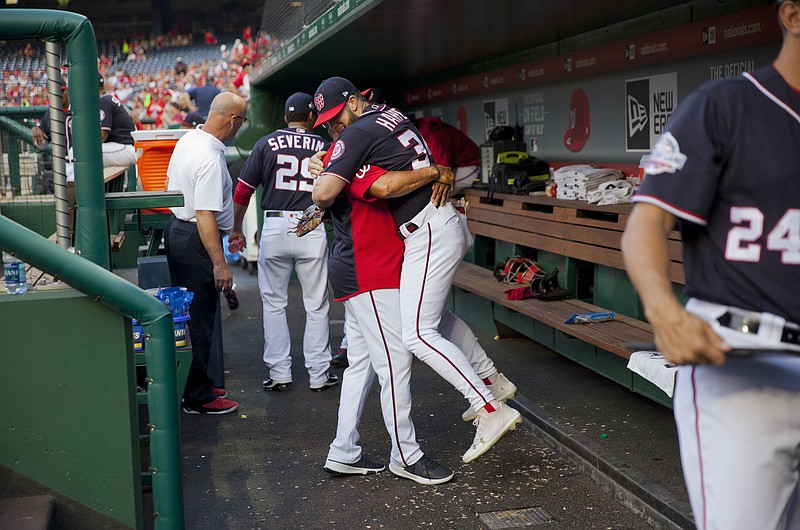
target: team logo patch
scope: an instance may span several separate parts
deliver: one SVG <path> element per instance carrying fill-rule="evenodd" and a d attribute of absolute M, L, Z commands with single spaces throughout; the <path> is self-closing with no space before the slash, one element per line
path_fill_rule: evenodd
<path fill-rule="evenodd" d="M 664 173 L 674 173 L 683 168 L 687 160 L 687 156 L 680 152 L 680 148 L 677 139 L 669 132 L 662 134 L 653 149 L 645 165 L 645 173 L 653 175 Z"/>
<path fill-rule="evenodd" d="M 363 166 L 362 166 L 356 174 L 356 178 L 361 179 L 363 179 L 369 171 L 371 167 L 372 166 L 368 164 Z"/>
<path fill-rule="evenodd" d="M 105 118 L 105 114 L 104 110 L 101 109 L 100 112 L 100 121 L 102 122 Z"/>
<path fill-rule="evenodd" d="M 315 97 L 314 100 L 314 104 L 318 112 L 322 110 L 324 107 L 324 97 L 322 93 L 318 93 Z"/>
<path fill-rule="evenodd" d="M 335 160 L 343 155 L 345 151 L 345 145 L 343 141 L 339 140 L 334 145 L 332 154 L 330 160 Z"/>

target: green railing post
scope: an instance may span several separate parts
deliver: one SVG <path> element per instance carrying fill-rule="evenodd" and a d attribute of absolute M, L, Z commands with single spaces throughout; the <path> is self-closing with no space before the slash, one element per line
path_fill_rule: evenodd
<path fill-rule="evenodd" d="M 150 337 L 146 352 L 148 374 L 152 381 L 148 390 L 148 400 L 150 420 L 151 458 L 155 528 L 159 530 L 182 530 L 185 524 L 183 498 L 180 447 L 180 434 L 177 397 L 177 374 L 173 319 L 165 305 L 133 284 L 51 242 L 30 230 L 0 215 L 0 250 L 12 251 L 24 261 L 58 278 L 79 291 L 91 296 L 127 317 L 137 319 Z"/>
<path fill-rule="evenodd" d="M 75 188 L 77 205 L 75 246 L 85 258 L 107 269 L 111 266 L 104 193 L 101 140 L 99 116 L 99 99 L 96 38 L 92 25 L 84 15 L 62 11 L 42 9 L 3 9 L 0 18 L 0 38 L 58 40 L 64 41 L 70 62 L 70 98 L 73 111 L 73 147 L 76 160 L 75 169 Z"/>

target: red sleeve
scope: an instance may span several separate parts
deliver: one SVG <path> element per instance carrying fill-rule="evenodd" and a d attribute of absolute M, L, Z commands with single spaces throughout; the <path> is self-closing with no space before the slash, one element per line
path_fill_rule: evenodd
<path fill-rule="evenodd" d="M 362 168 L 356 175 L 348 187 L 348 193 L 352 196 L 364 201 L 369 202 L 377 200 L 377 198 L 369 194 L 369 189 L 374 182 L 388 171 L 380 167 L 372 165 L 369 165 Z"/>
<path fill-rule="evenodd" d="M 244 84 L 244 80 L 245 72 L 242 70 L 237 74 L 232 83 L 235 87 L 239 88 L 240 87 Z"/>
<path fill-rule="evenodd" d="M 453 162 L 449 154 L 446 141 L 443 142 L 441 137 L 437 134 L 430 134 L 425 139 L 431 152 L 434 164 L 450 167 L 453 167 Z"/>
<path fill-rule="evenodd" d="M 248 206 L 251 197 L 255 189 L 247 183 L 241 180 L 239 180 L 236 187 L 233 198 L 233 201 L 237 204 L 244 206 Z"/>

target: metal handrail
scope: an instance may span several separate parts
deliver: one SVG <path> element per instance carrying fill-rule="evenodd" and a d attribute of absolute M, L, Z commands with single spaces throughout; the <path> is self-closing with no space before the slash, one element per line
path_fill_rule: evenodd
<path fill-rule="evenodd" d="M 77 210 L 75 247 L 80 250 L 83 257 L 109 270 L 111 261 L 107 240 L 108 229 L 104 197 L 101 138 L 99 116 L 99 101 L 96 39 L 92 25 L 85 16 L 70 12 L 42 9 L 3 9 L 0 18 L 0 38 L 11 39 L 41 39 L 47 41 L 64 41 L 70 61 L 70 99 L 73 112 L 73 146 L 75 158 L 75 187 Z"/>
<path fill-rule="evenodd" d="M 136 286 L 105 269 L 51 242 L 32 231 L 0 215 L 0 250 L 11 251 L 24 261 L 47 273 L 57 277 L 72 287 L 130 318 L 134 318 L 142 324 L 145 330 L 145 353 L 149 379 L 147 397 L 149 410 L 152 484 L 156 529 L 180 530 L 184 528 L 184 511 L 182 483 L 178 406 L 175 401 L 177 393 L 177 375 L 173 321 L 170 312 L 164 304 Z"/>
<path fill-rule="evenodd" d="M 84 15 L 62 11 L 41 9 L 3 9 L 0 18 L 0 39 L 41 39 L 48 42 L 63 41 L 70 59 L 70 98 L 73 115 L 73 148 L 75 156 L 75 189 L 78 208 L 76 223 L 76 255 L 0 215 L 0 248 L 11 251 L 25 261 L 48 273 L 58 277 L 74 288 L 97 299 L 127 317 L 137 319 L 145 328 L 147 339 L 146 362 L 151 381 L 148 388 L 148 402 L 151 427 L 150 439 L 155 529 L 184 529 L 184 521 L 178 409 L 175 399 L 177 392 L 177 379 L 173 321 L 165 306 L 134 285 L 111 273 L 101 145 L 96 38 L 92 25 Z"/>
<path fill-rule="evenodd" d="M 38 118 L 44 113 L 48 111 L 49 107 L 45 105 L 46 106 L 21 106 L 17 107 L 5 106 L 0 106 L 0 116 L 5 116 L 16 119 L 25 118 Z"/>

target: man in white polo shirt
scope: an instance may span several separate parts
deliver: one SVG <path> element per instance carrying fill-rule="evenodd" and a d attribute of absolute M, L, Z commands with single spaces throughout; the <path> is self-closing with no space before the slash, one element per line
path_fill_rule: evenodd
<path fill-rule="evenodd" d="M 235 94 L 226 92 L 218 95 L 213 100 L 206 123 L 182 136 L 175 146 L 167 171 L 168 189 L 181 191 L 184 196 L 184 206 L 172 208 L 173 215 L 168 222 L 165 232 L 165 247 L 172 285 L 185 287 L 195 295 L 190 308 L 189 328 L 193 357 L 183 397 L 183 412 L 190 414 L 223 414 L 235 411 L 239 403 L 226 399 L 226 390 L 214 388 L 212 380 L 207 374 L 216 311 L 220 303 L 219 292 L 231 290 L 232 284 L 232 273 L 225 259 L 221 241 L 222 234 L 230 231 L 233 225 L 232 181 L 226 163 L 224 142 L 231 140 L 246 120 L 246 102 Z"/>

